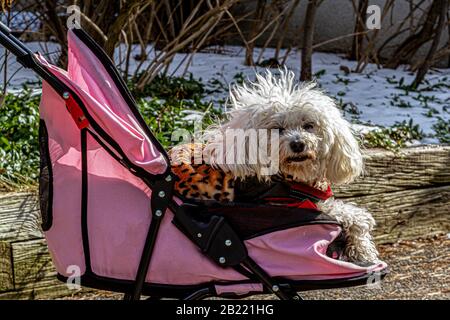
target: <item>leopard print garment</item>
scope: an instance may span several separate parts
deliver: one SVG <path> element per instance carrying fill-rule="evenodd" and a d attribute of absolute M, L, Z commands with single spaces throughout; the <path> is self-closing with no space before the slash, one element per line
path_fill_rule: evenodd
<path fill-rule="evenodd" d="M 211 200 L 223 202 L 233 201 L 234 197 L 234 178 L 229 174 L 214 168 L 202 161 L 201 163 L 195 163 L 196 158 L 201 159 L 203 145 L 198 143 L 191 143 L 175 147 L 169 151 L 169 156 L 171 160 L 171 170 L 178 178 L 175 184 L 175 192 L 181 196 L 188 199 L 205 200 Z"/>
<path fill-rule="evenodd" d="M 222 202 L 229 202 L 242 198 L 242 181 L 240 187 L 237 183 L 234 178 L 230 173 L 226 173 L 219 169 L 214 168 L 202 161 L 202 157 L 204 145 L 197 143 L 179 145 L 169 151 L 169 156 L 171 160 L 171 170 L 178 178 L 175 184 L 175 192 L 180 196 L 187 199 L 193 199 L 203 201 L 212 200 Z M 315 184 L 314 188 L 326 192 L 330 184 L 324 180 Z M 287 175 L 281 178 L 284 182 L 294 182 L 292 176 Z M 200 159 L 199 163 L 194 162 L 196 159 Z M 247 189 L 244 184 L 245 191 Z"/>

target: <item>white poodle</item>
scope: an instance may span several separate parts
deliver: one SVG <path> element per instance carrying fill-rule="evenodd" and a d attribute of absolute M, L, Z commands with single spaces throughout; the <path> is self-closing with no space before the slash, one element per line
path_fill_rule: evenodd
<path fill-rule="evenodd" d="M 273 179 L 288 178 L 295 182 L 299 182 L 323 191 L 327 190 L 329 186 L 350 183 L 363 172 L 363 159 L 357 142 L 353 135 L 349 124 L 342 116 L 334 101 L 316 87 L 315 83 L 295 84 L 295 73 L 281 70 L 278 77 L 268 71 L 263 75 L 257 75 L 256 82 L 233 87 L 230 94 L 228 117 L 226 122 L 209 128 L 204 134 L 205 144 L 203 154 L 207 159 L 208 164 L 227 173 L 236 179 L 244 180 L 250 178 L 256 178 L 262 182 L 269 182 Z M 366 263 L 378 261 L 378 254 L 370 233 L 376 223 L 369 212 L 352 204 L 330 198 L 317 204 L 318 209 L 336 219 L 343 226 L 347 239 L 347 244 L 344 254 L 349 261 Z M 259 132 L 266 131 L 277 133 L 264 136 L 265 144 L 260 141 L 250 143 L 242 138 L 245 132 L 251 132 L 251 130 Z M 276 158 L 267 152 L 261 152 L 261 144 L 263 149 L 272 149 L 274 142 L 277 148 Z M 243 148 L 250 155 L 242 162 L 236 156 Z M 239 143 L 226 142 L 229 131 L 233 138 L 241 139 Z M 251 150 L 259 152 L 252 156 Z"/>

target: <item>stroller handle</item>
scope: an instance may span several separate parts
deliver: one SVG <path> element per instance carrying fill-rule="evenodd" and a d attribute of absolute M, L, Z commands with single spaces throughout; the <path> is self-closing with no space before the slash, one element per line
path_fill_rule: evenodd
<path fill-rule="evenodd" d="M 2 23 L 0 21 L 0 44 L 2 45 L 14 55 L 17 57 L 18 62 L 22 64 L 25 68 L 32 68 L 34 64 L 32 61 L 32 57 L 33 53 L 18 39 L 11 33 L 11 29 Z"/>
<path fill-rule="evenodd" d="M 55 77 L 39 64 L 36 60 L 32 51 L 28 48 L 18 39 L 11 33 L 11 29 L 2 23 L 0 21 L 0 44 L 8 50 L 17 57 L 17 60 L 23 67 L 32 69 L 42 78 L 47 81 L 52 81 L 52 87 L 60 94 L 67 90 L 62 83 Z"/>
<path fill-rule="evenodd" d="M 5 33 L 10 33 L 11 31 L 11 29 L 7 26 L 1 22 L 0 23 L 0 30 Z"/>

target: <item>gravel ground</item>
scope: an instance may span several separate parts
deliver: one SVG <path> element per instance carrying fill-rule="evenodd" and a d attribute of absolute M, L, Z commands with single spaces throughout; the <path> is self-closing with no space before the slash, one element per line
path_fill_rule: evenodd
<path fill-rule="evenodd" d="M 450 236 L 440 236 L 429 239 L 421 239 L 410 241 L 404 241 L 388 245 L 380 245 L 379 249 L 382 259 L 388 263 L 390 272 L 379 286 L 313 291 L 301 293 L 304 299 L 450 299 Z M 92 293 L 77 294 L 64 299 L 121 299 L 123 295 L 106 292 L 97 291 Z M 275 299 L 270 295 L 254 296 L 248 299 Z"/>

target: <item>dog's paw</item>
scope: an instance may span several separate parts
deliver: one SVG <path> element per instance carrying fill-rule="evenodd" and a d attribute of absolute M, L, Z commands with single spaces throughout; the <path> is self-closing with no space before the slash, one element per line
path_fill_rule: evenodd
<path fill-rule="evenodd" d="M 319 207 L 320 210 L 336 219 L 343 227 L 344 232 L 346 236 L 346 245 L 345 252 L 346 260 L 355 263 L 374 263 L 379 261 L 378 252 L 374 243 L 372 240 L 371 234 L 376 224 L 374 219 L 368 211 L 351 203 L 345 203 L 339 200 L 332 199 L 323 203 Z"/>
<path fill-rule="evenodd" d="M 347 244 L 344 253 L 346 260 L 355 263 L 362 263 L 366 264 L 368 263 L 372 264 L 380 261 L 379 256 L 378 250 L 376 248 L 375 244 L 372 240 L 370 235 L 368 233 L 363 237 L 357 237 L 347 236 Z"/>

